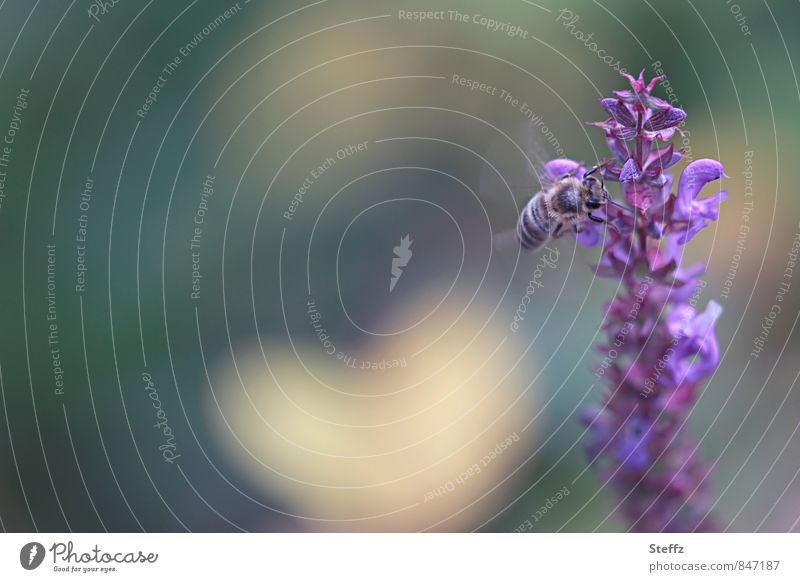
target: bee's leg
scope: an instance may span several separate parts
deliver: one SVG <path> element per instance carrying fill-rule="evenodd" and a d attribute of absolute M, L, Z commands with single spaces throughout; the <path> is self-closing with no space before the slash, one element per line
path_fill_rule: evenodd
<path fill-rule="evenodd" d="M 611 229 L 616 231 L 619 235 L 621 233 L 620 229 L 615 225 L 599 217 L 595 216 L 590 212 L 587 217 L 592 221 L 596 223 L 604 224 L 608 225 Z"/>
<path fill-rule="evenodd" d="M 563 237 L 563 223 L 559 222 L 552 234 L 553 239 L 561 238 L 562 235 Z"/>
<path fill-rule="evenodd" d="M 588 218 L 594 222 L 599 223 L 603 223 L 607 222 L 605 221 L 599 217 L 595 216 L 590 212 L 589 214 L 588 212 Z"/>

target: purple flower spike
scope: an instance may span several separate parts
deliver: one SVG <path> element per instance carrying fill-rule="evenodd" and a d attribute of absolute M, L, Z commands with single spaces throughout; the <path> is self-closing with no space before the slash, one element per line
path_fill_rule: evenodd
<path fill-rule="evenodd" d="M 602 128 L 613 158 L 601 164 L 601 173 L 606 180 L 620 183 L 620 191 L 635 212 L 608 205 L 597 214 L 616 228 L 603 231 L 605 226 L 586 221 L 580 225 L 579 243 L 590 246 L 602 243 L 602 252 L 595 273 L 621 281 L 621 289 L 607 307 L 603 328 L 608 339 L 597 347 L 604 358 L 594 373 L 608 383 L 599 408 L 582 415 L 589 431 L 585 450 L 604 483 L 610 484 L 622 500 L 620 506 L 629 530 L 653 532 L 713 531 L 717 528 L 709 514 L 708 469 L 696 453 L 697 447 L 681 429 L 693 405 L 699 385 L 713 373 L 719 363 L 719 348 L 714 330 L 723 310 L 714 300 L 699 314 L 694 308 L 701 286 L 702 265 L 682 267 L 683 245 L 719 216 L 719 205 L 726 196 L 725 190 L 699 199 L 703 186 L 725 176 L 721 163 L 703 158 L 689 164 L 681 174 L 676 193 L 670 168 L 682 160 L 684 152 L 667 143 L 687 117 L 685 112 L 652 95 L 659 77 L 646 82 L 642 73 L 636 78 L 625 73 L 632 90 L 616 91 L 613 97 L 600 102 L 609 119 L 593 124 Z M 576 161 L 560 159 L 549 162 L 544 173 L 551 179 L 585 171 Z"/>

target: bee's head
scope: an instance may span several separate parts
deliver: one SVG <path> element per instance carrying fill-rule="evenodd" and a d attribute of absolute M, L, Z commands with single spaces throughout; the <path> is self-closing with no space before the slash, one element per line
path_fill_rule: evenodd
<path fill-rule="evenodd" d="M 589 171 L 585 173 L 582 179 L 582 189 L 587 209 L 592 210 L 597 210 L 604 204 L 608 197 L 608 194 L 604 186 L 601 175 L 594 175 L 600 167 L 596 166 Z"/>

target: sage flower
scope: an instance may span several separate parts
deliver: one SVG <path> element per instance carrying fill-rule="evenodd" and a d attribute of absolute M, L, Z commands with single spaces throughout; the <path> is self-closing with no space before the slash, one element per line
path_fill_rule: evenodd
<path fill-rule="evenodd" d="M 603 243 L 595 274 L 621 281 L 621 290 L 606 306 L 603 328 L 607 338 L 597 348 L 602 358 L 595 371 L 605 385 L 599 407 L 584 411 L 582 418 L 589 428 L 585 451 L 604 483 L 614 489 L 629 530 L 651 532 L 715 531 L 715 524 L 709 515 L 708 470 L 685 426 L 700 384 L 713 374 L 719 362 L 719 350 L 714 329 L 723 309 L 712 299 L 702 311 L 694 307 L 702 289 L 703 265 L 683 267 L 683 246 L 719 216 L 719 205 L 726 197 L 725 190 L 701 196 L 709 184 L 725 176 L 721 163 L 705 158 L 687 164 L 677 182 L 668 170 L 683 160 L 685 153 L 670 142 L 686 118 L 686 112 L 651 94 L 661 78 L 657 77 L 646 83 L 641 72 L 637 79 L 624 73 L 631 87 L 599 102 L 608 119 L 591 124 L 603 129 L 611 156 L 600 163 L 600 170 L 606 181 L 617 182 L 628 209 L 607 205 L 599 215 L 613 227 L 587 222 L 581 226 L 578 242 L 590 246 Z M 562 168 L 580 168 L 578 162 L 564 159 L 550 161 L 548 169 L 556 176 Z"/>

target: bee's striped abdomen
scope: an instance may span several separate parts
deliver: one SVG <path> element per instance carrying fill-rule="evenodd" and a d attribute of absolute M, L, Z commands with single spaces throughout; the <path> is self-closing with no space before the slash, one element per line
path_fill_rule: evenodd
<path fill-rule="evenodd" d="M 516 231 L 517 237 L 522 247 L 529 251 L 536 250 L 550 238 L 551 228 L 549 214 L 547 210 L 545 193 L 540 192 L 533 197 L 528 203 L 523 210 L 518 221 Z"/>

